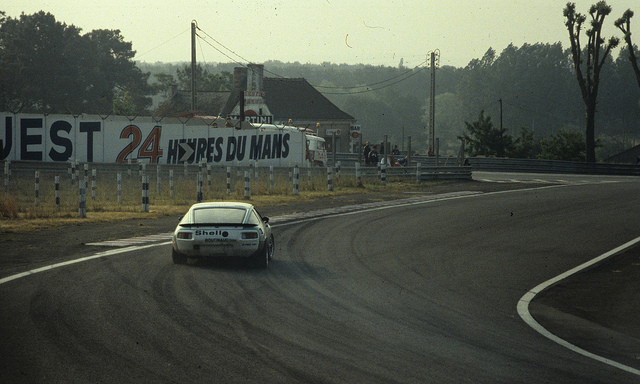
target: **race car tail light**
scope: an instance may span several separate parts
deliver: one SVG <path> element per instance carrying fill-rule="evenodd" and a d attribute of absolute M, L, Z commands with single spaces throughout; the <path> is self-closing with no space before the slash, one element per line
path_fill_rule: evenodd
<path fill-rule="evenodd" d="M 177 238 L 182 239 L 191 239 L 192 237 L 192 233 L 190 232 L 178 232 L 177 237 Z"/>
<path fill-rule="evenodd" d="M 259 233 L 251 231 L 253 232 L 242 232 L 241 236 L 243 240 L 244 239 L 256 239 L 258 238 L 258 234 Z"/>

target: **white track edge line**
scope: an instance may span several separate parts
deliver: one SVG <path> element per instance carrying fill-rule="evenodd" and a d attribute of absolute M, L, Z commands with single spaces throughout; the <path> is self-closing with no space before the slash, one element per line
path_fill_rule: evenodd
<path fill-rule="evenodd" d="M 517 305 L 517 309 L 518 313 L 524 322 L 540 334 L 558 344 L 568 349 L 584 356 L 630 373 L 640 376 L 640 370 L 628 366 L 615 361 L 595 354 L 585 350 L 553 334 L 535 320 L 529 311 L 529 305 L 536 295 L 565 279 L 581 271 L 621 252 L 635 245 L 640 242 L 640 236 L 606 253 L 580 265 L 564 273 L 542 283 L 532 289 L 523 296 L 519 301 Z"/>
<path fill-rule="evenodd" d="M 639 376 L 640 370 L 625 365 L 597 355 L 582 349 L 558 337 L 545 329 L 532 317 L 528 310 L 529 304 L 537 294 L 569 276 L 618 253 L 640 242 L 640 237 L 633 240 L 594 259 L 570 270 L 537 286 L 525 294 L 519 301 L 517 306 L 518 314 L 532 328 L 549 339 L 573 351 L 590 358 Z M 296 223 L 312 221 L 332 216 L 341 216 L 405 206 L 431 203 L 435 202 L 484 196 L 496 194 L 502 194 L 561 187 L 566 185 L 549 186 L 509 190 L 449 197 L 441 199 L 437 199 L 377 207 L 355 211 L 322 216 L 273 225 L 272 227 L 284 226 Z M 137 246 L 133 246 L 100 252 L 90 256 L 42 267 L 6 277 L 0 279 L 0 285 L 27 276 L 69 265 L 117 254 L 164 245 L 171 244 L 171 242 L 163 242 Z"/>
<path fill-rule="evenodd" d="M 360 210 L 320 216 L 298 220 L 294 220 L 290 222 L 274 224 L 272 227 L 277 227 L 323 219 L 328 217 L 349 215 L 377 210 L 389 209 L 397 207 L 421 204 L 457 199 L 515 192 L 527 191 L 559 187 L 564 187 L 565 185 L 550 186 L 509 190 L 484 193 L 480 192 L 467 195 L 457 196 L 452 196 L 440 199 L 433 199 L 429 200 L 376 207 Z M 74 264 L 99 258 L 157 246 L 171 244 L 171 240 L 167 242 L 157 243 L 142 245 L 133 245 L 128 247 L 99 252 L 90 256 L 50 265 L 1 278 L 0 279 L 0 285 L 31 275 Z"/>
<path fill-rule="evenodd" d="M 141 246 L 133 246 L 111 250 L 101 252 L 85 257 L 54 264 L 38 268 L 13 275 L 0 279 L 0 285 L 17 279 L 35 274 L 70 265 L 95 259 L 99 258 L 128 252 L 136 250 L 148 248 L 161 245 L 171 244 L 170 240 L 169 242 L 149 244 Z"/>

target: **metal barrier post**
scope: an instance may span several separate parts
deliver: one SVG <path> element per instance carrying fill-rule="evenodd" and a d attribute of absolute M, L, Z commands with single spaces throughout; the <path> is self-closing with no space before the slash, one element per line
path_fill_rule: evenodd
<path fill-rule="evenodd" d="M 117 200 L 119 204 L 122 204 L 123 199 L 122 198 L 122 176 L 120 172 L 117 172 Z"/>
<path fill-rule="evenodd" d="M 199 203 L 203 201 L 203 175 L 201 171 L 199 171 L 197 177 L 197 197 L 196 201 Z"/>
<path fill-rule="evenodd" d="M 142 184 L 142 212 L 149 212 L 149 188 L 148 175 L 144 174 L 141 176 Z"/>
<path fill-rule="evenodd" d="M 293 194 L 297 196 L 298 194 L 299 196 L 299 169 L 298 165 L 295 165 L 294 169 L 293 188 Z"/>
<path fill-rule="evenodd" d="M 170 196 L 172 200 L 174 197 L 174 170 L 172 169 L 169 170 L 170 186 Z"/>
<path fill-rule="evenodd" d="M 35 206 L 38 206 L 39 202 L 39 195 L 40 197 L 39 189 L 40 179 L 40 175 L 39 171 L 35 171 L 35 200 L 34 202 Z"/>
<path fill-rule="evenodd" d="M 274 166 L 270 166 L 270 174 L 269 178 L 270 182 L 270 190 L 273 190 L 274 188 Z"/>
<path fill-rule="evenodd" d="M 60 198 L 60 183 L 59 176 L 57 175 L 55 175 L 55 202 L 57 210 L 58 211 L 62 210 L 61 209 Z"/>
<path fill-rule="evenodd" d="M 244 196 L 246 200 L 250 200 L 251 198 L 251 172 L 249 171 L 245 171 L 244 175 L 245 179 L 245 191 Z"/>

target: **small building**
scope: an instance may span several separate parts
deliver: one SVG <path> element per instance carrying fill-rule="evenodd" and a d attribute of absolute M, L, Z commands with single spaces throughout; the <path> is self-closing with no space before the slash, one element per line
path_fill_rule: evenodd
<path fill-rule="evenodd" d="M 630 164 L 635 165 L 640 165 L 640 144 L 624 151 L 616 155 L 614 155 L 604 160 L 605 163 Z"/>
<path fill-rule="evenodd" d="M 325 138 L 328 151 L 332 151 L 334 137 L 337 152 L 357 152 L 360 136 L 360 127 L 356 125 L 356 119 L 336 106 L 303 78 L 288 78 L 264 77 L 264 65 L 250 64 L 246 67 L 238 67 L 234 68 L 233 90 L 217 92 L 197 92 L 197 111 L 190 111 L 190 91 L 172 89 L 166 101 L 161 105 L 158 114 L 162 116 L 181 116 L 204 115 L 228 117 L 234 119 L 240 119 L 242 114 L 245 120 L 253 123 L 284 124 L 311 129 L 319 136 Z"/>
<path fill-rule="evenodd" d="M 220 114 L 224 117 L 229 117 L 233 119 L 240 119 L 242 113 L 245 120 L 255 123 L 284 124 L 308 128 L 314 130 L 318 136 L 325 138 L 327 149 L 331 151 L 334 138 L 337 152 L 352 152 L 359 135 L 359 128 L 354 117 L 343 111 L 331 102 L 303 78 L 272 78 L 263 76 L 265 66 L 256 64 L 251 64 L 246 67 L 235 67 L 234 72 L 234 88 Z"/>

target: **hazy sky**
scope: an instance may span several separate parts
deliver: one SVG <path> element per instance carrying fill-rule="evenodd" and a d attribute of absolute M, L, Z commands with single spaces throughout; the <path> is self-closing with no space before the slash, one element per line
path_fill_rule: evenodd
<path fill-rule="evenodd" d="M 269 60 L 279 60 L 284 62 L 365 64 L 395 66 L 403 59 L 405 66 L 413 67 L 423 62 L 430 51 L 440 50 L 440 65 L 465 66 L 470 60 L 481 57 L 490 46 L 499 53 L 510 44 L 562 42 L 568 48 L 568 37 L 562 13 L 567 1 L 537 0 L 486 0 L 482 1 L 388 0 L 231 0 L 224 1 L 152 0 L 19 0 L 0 7 L 8 16 L 17 17 L 22 13 L 31 14 L 42 10 L 53 14 L 57 20 L 81 28 L 83 33 L 96 29 L 119 29 L 126 41 L 130 41 L 137 52 L 136 61 L 147 62 L 191 61 L 190 22 L 195 19 L 206 40 L 198 39 L 197 60 L 201 62 L 263 62 Z M 606 21 L 605 36 L 622 35 L 612 24 L 629 7 L 637 13 L 631 28 L 640 36 L 640 3 L 636 0 L 607 0 L 614 10 Z M 587 14 L 589 6 L 597 0 L 575 0 L 578 11 Z M 234 53 L 229 52 L 210 38 L 216 40 Z M 225 55 L 217 51 L 211 45 L 223 51 Z"/>

